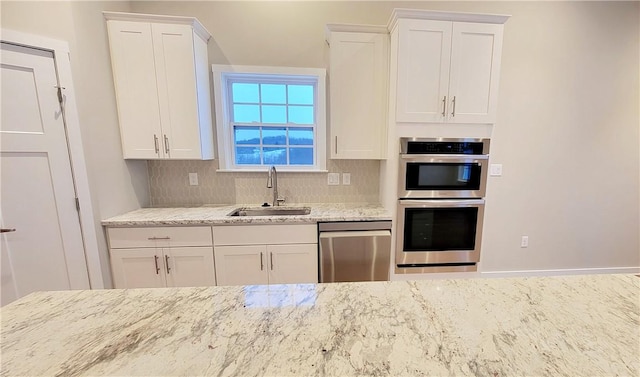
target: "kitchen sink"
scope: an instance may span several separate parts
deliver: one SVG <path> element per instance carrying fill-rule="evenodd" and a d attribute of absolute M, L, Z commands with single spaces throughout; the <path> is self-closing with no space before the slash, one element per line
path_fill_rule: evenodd
<path fill-rule="evenodd" d="M 238 208 L 227 215 L 230 216 L 283 216 L 304 215 L 308 215 L 311 211 L 311 207 L 241 207 L 243 208 Z"/>

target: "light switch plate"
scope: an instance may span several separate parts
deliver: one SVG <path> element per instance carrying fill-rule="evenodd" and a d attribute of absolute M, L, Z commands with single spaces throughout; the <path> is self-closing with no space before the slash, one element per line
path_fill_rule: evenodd
<path fill-rule="evenodd" d="M 196 186 L 199 184 L 198 181 L 198 174 L 196 173 L 189 173 L 189 184 L 192 186 Z"/>
<path fill-rule="evenodd" d="M 340 183 L 340 173 L 328 173 L 328 185 L 339 185 Z"/>
<path fill-rule="evenodd" d="M 490 175 L 493 176 L 502 176 L 502 164 L 491 164 L 490 167 Z"/>
<path fill-rule="evenodd" d="M 343 173 L 342 176 L 342 181 L 343 185 L 350 185 L 350 173 Z"/>

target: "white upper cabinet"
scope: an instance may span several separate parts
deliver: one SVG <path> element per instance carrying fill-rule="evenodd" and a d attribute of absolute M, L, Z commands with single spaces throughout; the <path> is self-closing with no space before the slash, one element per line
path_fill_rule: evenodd
<path fill-rule="evenodd" d="M 501 57 L 503 25 L 509 16 L 462 14 L 442 12 L 395 10 L 389 26 L 392 32 L 392 57 L 396 56 L 397 72 L 390 72 L 396 75 L 395 110 L 396 122 L 430 123 L 477 123 L 490 124 L 495 122 Z"/>
<path fill-rule="evenodd" d="M 194 17 L 155 16 L 110 12 L 104 12 L 107 22 L 114 80 L 124 158 L 131 159 L 212 159 L 214 154 L 208 69 L 207 44 L 210 35 Z"/>
<path fill-rule="evenodd" d="M 387 27 L 331 24 L 327 26 L 327 40 L 330 45 L 330 66 L 329 70 L 330 90 L 330 119 L 331 159 L 382 159 L 386 158 L 388 91 L 388 55 L 389 37 Z"/>

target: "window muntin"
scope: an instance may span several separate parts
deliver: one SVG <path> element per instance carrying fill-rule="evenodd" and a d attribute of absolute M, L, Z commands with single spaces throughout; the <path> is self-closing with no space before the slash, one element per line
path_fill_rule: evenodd
<path fill-rule="evenodd" d="M 282 171 L 326 171 L 326 159 L 325 69 L 213 65 L 217 128 L 219 148 L 220 170 L 245 170 L 260 171 L 270 165 L 276 165 Z"/>

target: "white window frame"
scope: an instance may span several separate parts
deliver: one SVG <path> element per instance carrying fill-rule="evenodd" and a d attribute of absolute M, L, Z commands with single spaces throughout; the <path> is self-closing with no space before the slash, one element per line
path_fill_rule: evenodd
<path fill-rule="evenodd" d="M 250 79 L 252 75 L 258 78 L 264 78 L 264 75 L 271 75 L 280 76 L 286 83 L 287 77 L 312 79 L 316 82 L 315 87 L 315 105 L 314 114 L 315 118 L 314 137 L 314 165 L 277 165 L 278 171 L 295 172 L 326 172 L 326 70 L 317 68 L 274 67 L 258 66 L 223 65 L 212 64 L 216 129 L 218 144 L 219 171 L 226 171 L 230 172 L 237 171 L 264 171 L 269 165 L 236 165 L 234 157 L 234 145 L 233 124 L 231 120 L 229 101 L 230 93 L 229 82 L 239 78 L 243 80 Z"/>

